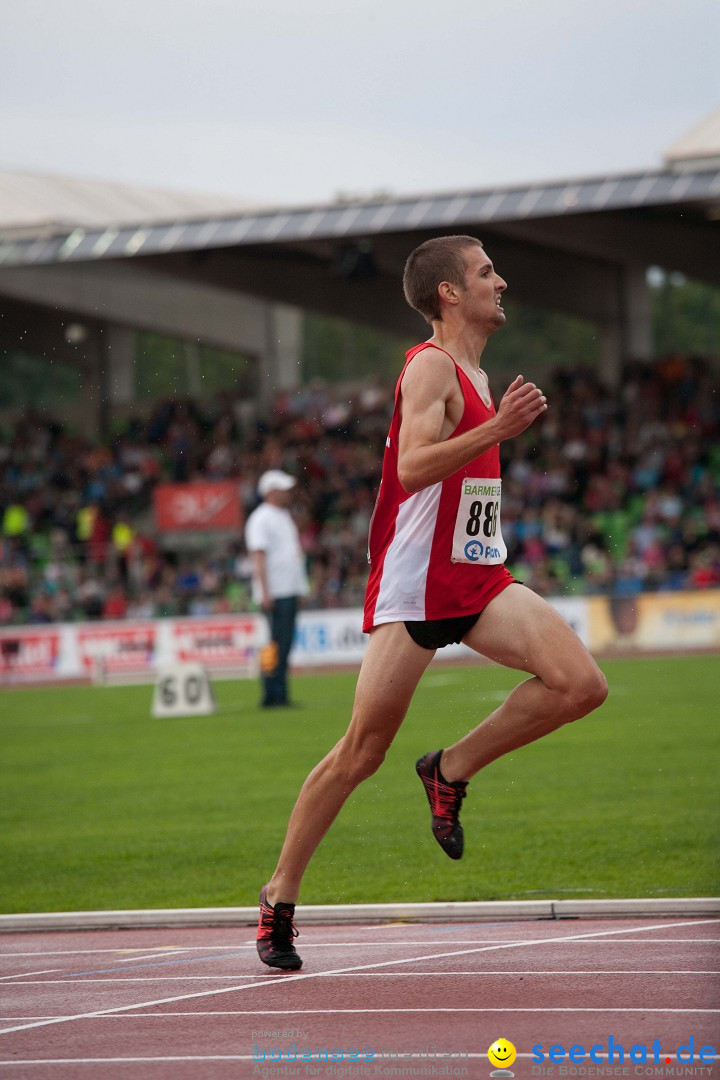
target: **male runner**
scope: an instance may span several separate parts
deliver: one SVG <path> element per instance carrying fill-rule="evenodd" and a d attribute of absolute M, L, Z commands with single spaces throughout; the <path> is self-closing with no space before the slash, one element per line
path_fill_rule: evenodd
<path fill-rule="evenodd" d="M 295 970 L 303 963 L 294 946 L 294 909 L 305 867 L 354 787 L 377 770 L 403 720 L 415 690 L 436 649 L 459 640 L 487 658 L 532 675 L 511 692 L 505 702 L 458 743 L 420 758 L 415 767 L 429 797 L 432 833 L 451 859 L 462 856 L 463 834 L 457 815 L 470 778 L 495 759 L 589 713 L 604 701 L 608 689 L 603 675 L 572 629 L 547 602 L 514 580 L 504 566 L 505 552 L 500 523 L 501 488 L 498 444 L 521 433 L 548 408 L 544 394 L 520 375 L 511 383 L 496 412 L 479 361 L 489 337 L 506 322 L 501 302 L 506 286 L 479 241 L 466 235 L 430 239 L 410 254 L 403 277 L 406 300 L 433 326 L 430 340 L 411 350 L 397 386 L 395 408 L 386 445 L 380 491 L 370 530 L 370 569 L 363 629 L 371 634 L 358 679 L 352 718 L 346 734 L 306 779 L 293 810 L 277 868 L 261 892 L 257 950 L 265 965 Z"/>

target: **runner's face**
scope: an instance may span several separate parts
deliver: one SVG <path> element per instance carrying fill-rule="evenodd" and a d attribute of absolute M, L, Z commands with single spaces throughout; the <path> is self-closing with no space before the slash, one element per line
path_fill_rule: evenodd
<path fill-rule="evenodd" d="M 506 316 L 501 304 L 502 295 L 508 285 L 496 272 L 491 261 L 483 249 L 478 246 L 474 246 L 466 250 L 465 259 L 467 264 L 464 293 L 468 319 L 479 322 L 492 333 L 506 322 Z"/>

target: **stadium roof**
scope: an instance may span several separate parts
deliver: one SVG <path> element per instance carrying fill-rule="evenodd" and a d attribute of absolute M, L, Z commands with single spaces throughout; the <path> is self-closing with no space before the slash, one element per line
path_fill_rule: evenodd
<path fill-rule="evenodd" d="M 625 358 L 652 356 L 650 305 L 646 269 L 652 265 L 720 286 L 720 162 L 689 145 L 664 167 L 637 172 L 420 195 L 381 195 L 314 206 L 250 207 L 217 197 L 194 196 L 24 174 L 0 175 L 0 348 L 20 350 L 81 365 L 87 376 L 88 410 L 100 416 L 111 389 L 116 402 L 132 383 L 134 330 L 147 330 L 245 353 L 259 359 L 259 393 L 268 399 L 273 387 L 295 385 L 299 372 L 300 310 L 311 310 L 414 339 L 427 328 L 405 302 L 400 284 L 407 255 L 422 240 L 445 233 L 468 233 L 482 239 L 517 301 L 593 321 L 596 327 L 604 378 L 618 379 Z M 66 335 L 69 325 L 79 324 L 87 334 L 80 345 Z"/>
<path fill-rule="evenodd" d="M 471 228 L 621 211 L 674 211 L 698 224 L 720 221 L 720 162 L 709 167 L 656 170 L 592 178 L 404 197 L 378 197 L 342 203 L 271 209 L 232 209 L 207 201 L 194 211 L 189 198 L 155 193 L 156 217 L 150 213 L 152 200 L 146 189 L 127 189 L 120 185 L 103 185 L 103 189 L 115 193 L 104 209 L 97 191 L 82 213 L 79 207 L 73 217 L 74 196 L 66 201 L 62 215 L 49 214 L 41 221 L 26 220 L 22 228 L 3 226 L 3 182 L 0 176 L 0 265 L 14 266 L 114 259 L 214 249 L 299 243 L 320 240 L 350 240 L 387 234 L 467 230 Z"/>
<path fill-rule="evenodd" d="M 92 229 L 157 222 L 239 212 L 249 209 L 248 204 L 229 197 L 155 188 L 47 174 L 9 171 L 0 173 L 0 234 L 9 231 L 17 235 L 51 234 L 78 227 Z"/>
<path fill-rule="evenodd" d="M 665 154 L 665 162 L 678 170 L 720 167 L 720 109 L 717 109 L 706 117 L 694 128 L 671 145 Z"/>

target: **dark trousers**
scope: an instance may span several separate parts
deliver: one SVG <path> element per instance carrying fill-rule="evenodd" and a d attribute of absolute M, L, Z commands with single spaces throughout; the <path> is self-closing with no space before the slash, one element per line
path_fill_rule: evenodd
<path fill-rule="evenodd" d="M 293 596 L 274 599 L 268 616 L 271 638 L 277 647 L 277 663 L 271 671 L 263 672 L 261 679 L 263 692 L 262 705 L 266 706 L 288 704 L 287 676 L 288 658 L 293 642 L 298 605 L 298 598 Z"/>

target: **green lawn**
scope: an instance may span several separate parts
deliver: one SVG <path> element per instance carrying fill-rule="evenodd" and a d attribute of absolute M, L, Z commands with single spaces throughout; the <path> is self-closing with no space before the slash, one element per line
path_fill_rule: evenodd
<path fill-rule="evenodd" d="M 447 859 L 430 835 L 427 802 L 413 768 L 418 755 L 453 741 L 491 710 L 520 677 L 498 668 L 434 666 L 425 677 L 407 719 L 380 772 L 355 793 L 318 852 L 307 874 L 302 899 L 304 903 L 414 901 L 562 897 L 705 896 L 718 893 L 718 659 L 710 657 L 607 662 L 610 698 L 598 713 L 492 765 L 472 782 L 463 810 L 467 852 L 459 864 Z M 294 690 L 303 710 L 265 713 L 256 709 L 257 687 L 246 681 L 216 683 L 219 712 L 212 718 L 151 720 L 152 687 L 79 688 L 11 691 L 0 694 L 1 803 L 0 908 L 3 912 L 252 904 L 274 865 L 294 797 L 307 772 L 345 730 L 356 679 L 354 675 L 298 676 Z"/>

